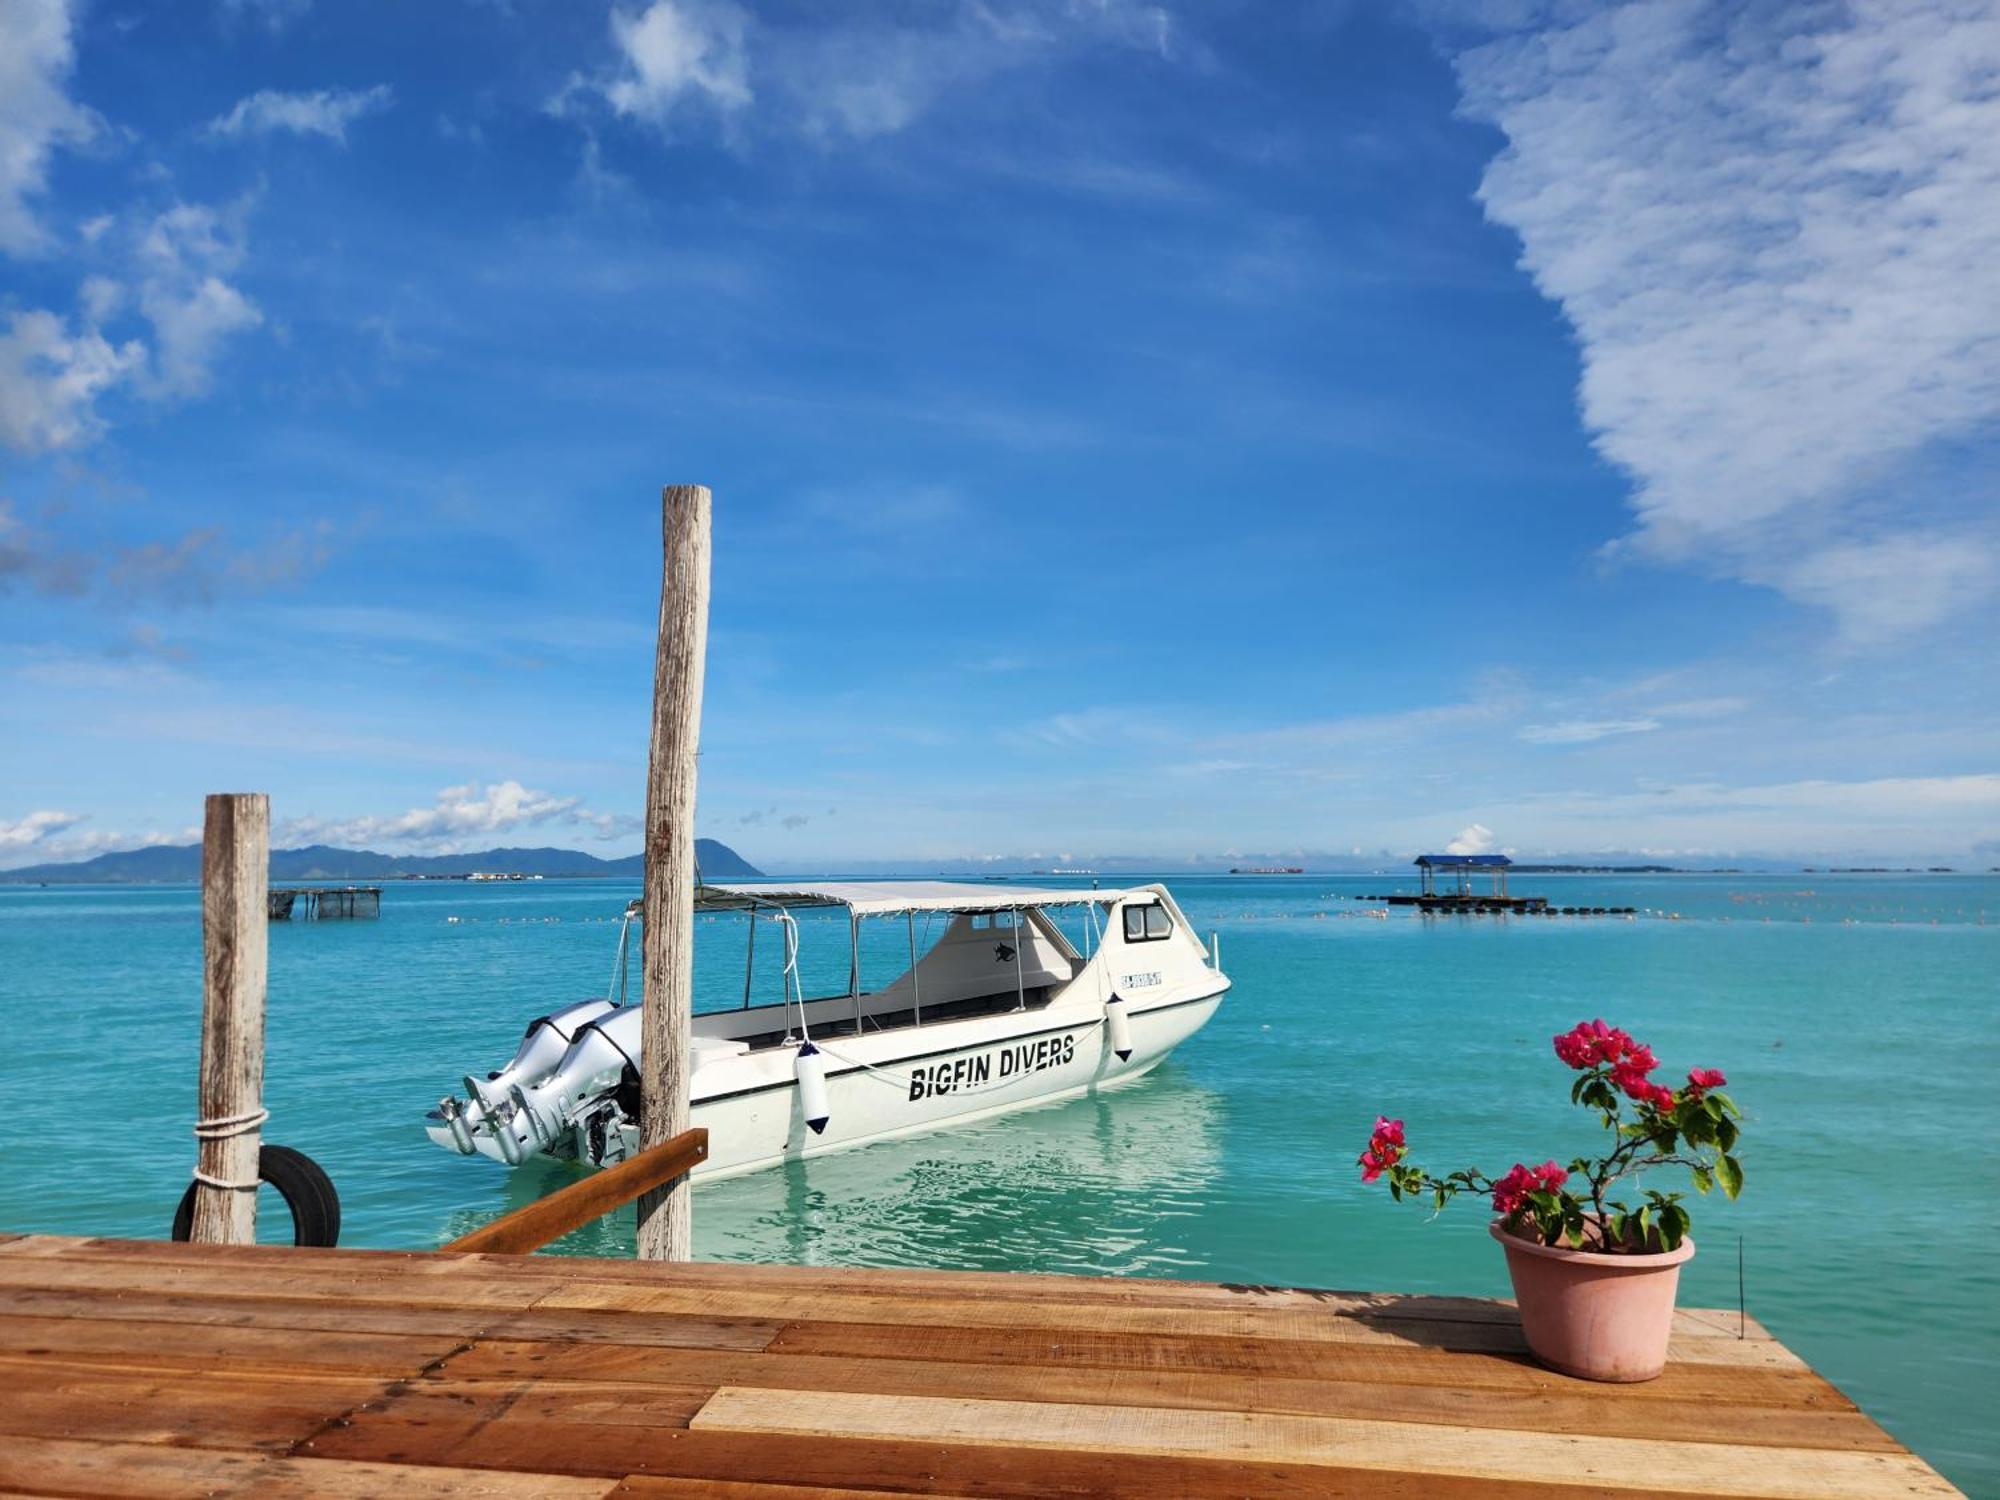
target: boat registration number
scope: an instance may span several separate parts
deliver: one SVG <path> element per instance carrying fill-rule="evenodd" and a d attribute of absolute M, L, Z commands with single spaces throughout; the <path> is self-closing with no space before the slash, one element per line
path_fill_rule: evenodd
<path fill-rule="evenodd" d="M 1069 1063 L 1075 1056 L 1075 1039 L 1072 1034 L 1009 1045 L 1002 1048 L 912 1069 L 909 1096 L 910 1102 L 946 1095 L 993 1081 L 996 1076 L 1001 1080 L 1027 1075 Z"/>
<path fill-rule="evenodd" d="M 1161 974 L 1157 971 L 1120 975 L 1122 985 L 1128 988 L 1156 987 L 1162 983 Z"/>

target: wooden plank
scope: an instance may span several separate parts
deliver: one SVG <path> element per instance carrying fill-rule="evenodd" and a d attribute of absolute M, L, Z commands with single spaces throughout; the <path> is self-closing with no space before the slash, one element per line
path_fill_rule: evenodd
<path fill-rule="evenodd" d="M 793 1320 L 876 1321 L 923 1329 L 1036 1327 L 1047 1330 L 1285 1339 L 1298 1342 L 1355 1343 L 1524 1354 L 1526 1346 L 1517 1325 L 1404 1319 L 1370 1321 L 1356 1316 L 1329 1316 L 1316 1309 L 1099 1307 L 1079 1302 L 1023 1306 L 935 1296 L 889 1299 L 842 1293 L 809 1294 L 599 1282 L 581 1276 L 542 1298 L 538 1307 L 711 1315 L 729 1310 L 739 1315 Z M 1677 1361 L 1779 1368 L 1805 1368 L 1802 1360 L 1778 1343 L 1705 1337 L 1673 1339 L 1670 1357 Z"/>
<path fill-rule="evenodd" d="M 245 1327 L 102 1318 L 0 1317 L 0 1365 L 15 1369 L 35 1359 L 97 1364 L 120 1363 L 157 1368 L 299 1371 L 415 1372 L 467 1343 L 464 1334 L 449 1331 L 420 1335 L 359 1332 L 333 1324 L 304 1339 L 296 1329 L 257 1326 Z"/>
<path fill-rule="evenodd" d="M 508 1257 L 479 1261 L 470 1269 L 479 1277 L 507 1281 L 523 1279 L 558 1285 L 580 1279 L 593 1283 L 627 1282 L 644 1286 L 837 1293 L 902 1300 L 915 1296 L 975 1297 L 989 1303 L 1213 1309 L 1276 1308 L 1381 1321 L 1517 1323 L 1512 1302 L 1496 1299 L 1355 1292 L 1128 1277 L 1068 1277 L 1030 1273 L 815 1267 L 773 1264 L 703 1262 L 676 1264 L 577 1258 L 540 1259 Z M 264 1246 L 226 1248 L 231 1263 L 297 1269 L 315 1263 L 348 1267 L 358 1253 L 377 1259 L 370 1274 L 437 1274 L 440 1256 L 424 1252 L 325 1250 Z M 90 1260 L 212 1261 L 216 1246 L 200 1258 L 173 1242 L 27 1236 L 45 1253 Z M 1680 1309 L 1676 1316 L 1676 1335 L 1738 1339 L 1738 1313 L 1732 1309 Z M 1771 1341 L 1772 1335 L 1751 1316 L 1743 1322 L 1749 1341 Z M 13 1248 L 32 1254 L 26 1243 Z"/>
<path fill-rule="evenodd" d="M 1732 1390 L 1726 1397 L 1706 1387 L 1648 1400 L 1604 1400 L 1590 1387 L 1545 1372 L 1523 1370 L 1517 1385 L 1472 1387 L 1438 1371 L 1431 1381 L 1384 1382 L 1370 1369 L 1355 1369 L 1347 1380 L 1224 1373 L 1210 1366 L 1178 1370 L 1055 1367 L 1025 1363 L 912 1362 L 892 1357 L 854 1358 L 532 1343 L 486 1340 L 449 1362 L 446 1373 L 456 1378 L 631 1382 L 633 1389 L 700 1382 L 762 1388 L 1037 1400 L 1114 1406 L 1132 1404 L 1207 1410 L 1243 1410 L 1636 1437 L 1687 1436 L 1690 1440 L 1775 1446 L 1842 1447 L 1898 1451 L 1895 1441 L 1822 1381 L 1825 1403 L 1792 1372 L 1728 1371 L 1765 1385 L 1761 1391 Z"/>
<path fill-rule="evenodd" d="M 640 1387 L 619 1383 L 541 1383 L 529 1381 L 469 1381 L 447 1378 L 415 1382 L 314 1436 L 296 1451 L 319 1457 L 367 1461 L 509 1468 L 531 1466 L 552 1472 L 614 1479 L 650 1468 L 663 1432 L 683 1428 L 714 1391 L 713 1385 Z"/>
<path fill-rule="evenodd" d="M 385 1393 L 385 1382 L 375 1377 L 326 1375 L 279 1380 L 177 1370 L 129 1371 L 43 1362 L 37 1366 L 0 1365 L 0 1434 L 7 1434 L 0 1448 L 10 1447 L 21 1437 L 72 1438 L 282 1451 L 344 1412 Z"/>
<path fill-rule="evenodd" d="M 465 1308 L 431 1305 L 365 1304 L 343 1299 L 150 1295 L 126 1292 L 110 1296 L 87 1290 L 0 1287 L 0 1319 L 54 1319 L 106 1322 L 147 1322 L 197 1327 L 226 1327 L 469 1338 L 491 1336 L 527 1340 L 606 1342 L 718 1349 L 763 1349 L 783 1324 L 767 1320 Z"/>
<path fill-rule="evenodd" d="M 820 1437 L 824 1439 L 915 1438 L 943 1442 L 1317 1463 L 1383 1471 L 1531 1482 L 1555 1473 L 1606 1486 L 1650 1494 L 1667 1475 L 1678 1490 L 1717 1495 L 1755 1494 L 1777 1500 L 1860 1500 L 1885 1494 L 1950 1496 L 1956 1493 L 1921 1462 L 1908 1454 L 1736 1446 L 1510 1431 L 1247 1412 L 1194 1412 L 1176 1409 L 760 1390 L 724 1386 L 693 1419 L 691 1428 Z"/>
<path fill-rule="evenodd" d="M 685 1493 L 685 1480 L 722 1480 L 811 1487 L 883 1489 L 902 1494 L 979 1496 L 984 1500 L 1253 1500 L 1629 1500 L 1632 1491 L 1561 1482 L 1520 1483 L 1279 1462 L 870 1439 L 832 1441 L 784 1434 L 721 1432 L 696 1428 L 664 1435 L 654 1458 L 655 1476 L 630 1478 L 613 1493 L 636 1500 Z M 1689 1500 L 1668 1482 L 1650 1490 L 1656 1500 Z M 654 1487 L 670 1477 L 675 1487 Z"/>
<path fill-rule="evenodd" d="M 652 1500 L 682 1500 L 683 1496 L 698 1500 L 893 1500 L 910 1492 L 906 1490 L 799 1485 L 788 1482 L 740 1481 L 664 1476 L 633 1476 L 613 1492 L 622 1496 L 645 1496 Z M 930 1491 L 944 1500 L 975 1500 L 969 1492 Z"/>
<path fill-rule="evenodd" d="M 536 1250 L 681 1177 L 708 1157 L 708 1131 L 697 1127 L 671 1137 L 610 1168 L 596 1172 L 448 1243 L 444 1248 L 448 1252 L 520 1255 Z"/>
<path fill-rule="evenodd" d="M 399 1500 L 456 1500 L 476 1496 L 493 1500 L 597 1500 L 610 1489 L 603 1481 L 576 1479 L 539 1471 L 511 1473 L 418 1466 L 343 1463 L 160 1445 L 17 1437 L 0 1446 L 0 1488 L 28 1488 L 49 1495 L 103 1497 L 107 1500 L 179 1500 L 190 1495 L 244 1495 L 266 1500 L 305 1500 L 309 1497 L 395 1497 Z"/>
<path fill-rule="evenodd" d="M 0 1257 L 0 1287 L 144 1294 L 168 1293 L 217 1299 L 286 1297 L 370 1305 L 450 1307 L 485 1310 L 523 1310 L 555 1293 L 536 1283 L 499 1281 L 466 1274 L 389 1276 L 363 1269 L 341 1272 L 311 1269 L 255 1275 L 227 1265 L 189 1261 L 147 1266 L 124 1262 Z"/>
<path fill-rule="evenodd" d="M 897 1358 L 905 1361 L 1004 1362 L 1133 1369 L 1193 1369 L 1334 1379 L 1365 1378 L 1419 1383 L 1518 1386 L 1525 1379 L 1537 1385 L 1564 1380 L 1533 1363 L 1521 1340 L 1488 1350 L 1465 1350 L 1378 1340 L 1333 1341 L 1228 1335 L 1142 1333 L 1040 1328 L 937 1327 L 915 1337 L 907 1324 L 863 1324 L 816 1320 L 784 1324 L 768 1346 L 774 1352 Z M 1694 1389 L 1739 1392 L 1738 1374 L 1783 1377 L 1796 1381 L 1786 1389 L 1817 1392 L 1848 1405 L 1831 1386 L 1801 1364 L 1752 1362 L 1715 1365 L 1678 1358 L 1657 1381 L 1600 1387 L 1605 1401 L 1675 1398 Z"/>
<path fill-rule="evenodd" d="M 1376 1293 L 1140 1277 L 1098 1277 L 995 1271 L 810 1266 L 759 1262 L 695 1262 L 665 1266 L 619 1261 L 590 1260 L 572 1263 L 587 1268 L 594 1279 L 622 1279 L 650 1284 L 719 1285 L 799 1291 L 878 1292 L 895 1296 L 938 1293 L 997 1301 L 1043 1301 L 1172 1306 L 1266 1306 L 1368 1311 L 1389 1315 L 1413 1307 L 1422 1318 L 1463 1317 L 1492 1322 L 1511 1318 L 1511 1304 L 1493 1299 Z"/>

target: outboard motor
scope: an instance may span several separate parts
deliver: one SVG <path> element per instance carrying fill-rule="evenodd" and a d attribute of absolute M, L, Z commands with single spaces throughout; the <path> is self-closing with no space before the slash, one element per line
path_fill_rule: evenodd
<path fill-rule="evenodd" d="M 581 1028 L 618 1008 L 613 1001 L 601 998 L 579 1001 L 531 1022 L 513 1059 L 505 1067 L 491 1074 L 472 1098 L 483 1105 L 508 1097 L 509 1089 L 541 1082 L 559 1066 Z"/>
<path fill-rule="evenodd" d="M 467 1092 L 478 1101 L 510 1164 L 516 1160 L 508 1145 L 539 1152 L 555 1142 L 572 1121 L 582 1105 L 616 1088 L 627 1067 L 638 1069 L 642 1015 L 637 1006 L 613 1008 L 580 1026 L 558 1062 L 537 1081 L 523 1084 L 466 1077 Z"/>

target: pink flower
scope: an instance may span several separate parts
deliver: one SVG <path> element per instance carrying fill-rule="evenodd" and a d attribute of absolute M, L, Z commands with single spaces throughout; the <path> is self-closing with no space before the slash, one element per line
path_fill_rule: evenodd
<path fill-rule="evenodd" d="M 1378 1116 L 1366 1150 L 1357 1160 L 1362 1169 L 1362 1180 L 1368 1184 L 1379 1179 L 1383 1171 L 1399 1163 L 1408 1152 L 1404 1142 L 1404 1122 Z"/>
<path fill-rule="evenodd" d="M 1626 1031 L 1608 1026 L 1601 1018 L 1579 1023 L 1569 1031 L 1553 1039 L 1554 1049 L 1559 1058 L 1569 1066 L 1580 1071 L 1604 1064 L 1615 1064 L 1632 1055 L 1642 1060 L 1642 1072 L 1658 1065 L 1649 1049 L 1638 1046 Z"/>
<path fill-rule="evenodd" d="M 1691 1069 L 1688 1074 L 1688 1086 L 1692 1096 L 1700 1099 L 1707 1091 L 1725 1086 L 1727 1081 L 1722 1071 L 1715 1069 Z"/>
<path fill-rule="evenodd" d="M 1539 1167 L 1531 1168 L 1519 1162 L 1493 1184 L 1492 1199 L 1494 1210 L 1505 1217 L 1510 1217 L 1526 1206 L 1528 1194 L 1535 1191 L 1558 1192 L 1571 1174 L 1557 1162 L 1551 1160 Z"/>

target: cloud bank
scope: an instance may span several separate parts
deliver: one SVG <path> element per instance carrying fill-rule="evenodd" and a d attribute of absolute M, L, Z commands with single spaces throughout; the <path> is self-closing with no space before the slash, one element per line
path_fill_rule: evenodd
<path fill-rule="evenodd" d="M 1584 364 L 1579 403 L 1600 454 L 1634 478 L 1637 527 L 1618 550 L 1657 560 L 1695 564 L 1830 610 L 1849 639 L 1876 642 L 1928 627 L 1992 596 L 2000 568 L 1991 444 L 2000 409 L 2000 14 L 1992 4 L 1889 0 L 1737 6 L 1693 0 L 1602 5 L 1545 0 L 1480 13 L 1523 18 L 1455 57 L 1467 113 L 1504 131 L 1508 144 L 1485 173 L 1479 196 L 1489 216 L 1521 236 L 1523 265 L 1575 326 Z"/>
<path fill-rule="evenodd" d="M 588 830 L 594 838 L 609 840 L 638 831 L 638 820 L 628 815 L 597 812 L 583 806 L 580 799 L 528 788 L 514 779 L 488 784 L 470 783 L 441 789 L 432 805 L 389 816 L 366 815 L 344 819 L 301 818 L 281 823 L 279 837 L 283 843 L 322 843 L 346 846 L 417 845 L 449 852 L 465 843 L 530 826 L 549 825 Z"/>

